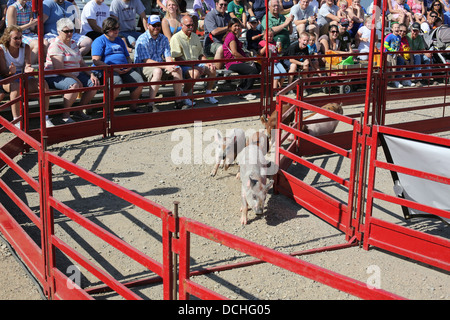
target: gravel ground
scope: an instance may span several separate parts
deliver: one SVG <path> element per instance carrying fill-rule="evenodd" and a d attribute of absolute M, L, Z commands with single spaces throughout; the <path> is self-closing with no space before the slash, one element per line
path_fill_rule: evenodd
<path fill-rule="evenodd" d="M 50 151 L 172 210 L 174 201 L 179 201 L 179 214 L 199 221 L 238 236 L 285 253 L 345 243 L 345 235 L 283 195 L 274 195 L 271 190 L 266 200 L 265 214 L 259 218 L 249 211 L 249 223 L 245 227 L 240 225 L 240 183 L 235 176 L 239 167 L 233 166 L 227 171 L 220 169 L 216 177 L 210 177 L 212 163 L 193 163 L 193 152 L 186 155 L 192 160 L 191 164 L 176 164 L 170 154 L 180 143 L 175 137 L 178 132 L 194 134 L 194 125 L 178 126 L 121 133 L 106 139 L 95 137 L 52 146 Z M 375 248 L 366 251 L 359 246 L 335 251 L 302 256 L 302 260 L 367 283 L 376 270 L 381 288 L 409 299 L 450 300 L 450 277 L 447 273 Z M 58 168 L 54 168 L 54 195 L 66 204 L 151 257 L 161 262 L 161 222 L 142 210 Z M 269 264 L 260 264 L 254 266 L 195 277 L 195 281 L 231 299 L 290 299 L 351 300 L 357 298 Z M 130 280 L 149 276 L 147 271 L 56 212 L 55 221 L 55 234 L 101 266 L 117 279 Z M 7 271 L 0 273 L 0 299 L 41 299 L 39 292 L 14 259 L 7 247 L 0 244 L 0 268 Z M 249 260 L 247 255 L 192 235 L 191 264 L 193 269 Z M 403 220 L 400 208 L 377 205 L 377 213 L 399 224 L 450 238 L 450 229 L 446 223 L 433 219 Z M 346 194 L 340 187 L 297 165 L 292 165 L 289 170 L 317 188 L 337 198 L 345 198 Z M 222 133 L 231 128 L 250 130 L 260 129 L 261 125 L 257 117 L 216 122 L 203 123 L 203 134 L 211 129 L 219 129 Z M 348 177 L 348 164 L 338 156 L 322 156 L 310 157 L 311 161 L 343 177 Z M 22 187 L 24 197 L 33 211 L 38 209 L 38 198 L 15 176 L 8 171 L 3 173 L 3 178 L 8 179 L 17 187 Z M 137 292 L 145 299 L 162 299 L 162 285 L 140 288 Z M 19 157 L 19 161 L 33 176 L 37 176 L 36 155 L 31 153 Z M 388 175 L 379 175 L 379 189 L 392 193 L 392 181 Z M 82 287 L 99 285 L 98 280 L 82 270 Z M 61 272 L 69 272 L 72 262 L 60 255 L 58 262 Z M 361 111 L 360 105 L 344 108 L 344 114 Z M 113 294 L 102 294 L 98 299 L 117 299 Z M 36 234 L 33 227 L 23 221 L 23 226 L 32 234 Z M 202 151 L 211 143 L 205 140 Z M 411 117 L 421 116 L 415 112 Z M 338 130 L 347 129 L 338 125 Z"/>

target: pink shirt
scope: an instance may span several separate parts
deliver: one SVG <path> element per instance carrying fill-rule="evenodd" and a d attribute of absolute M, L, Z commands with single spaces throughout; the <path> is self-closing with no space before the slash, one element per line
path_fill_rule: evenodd
<path fill-rule="evenodd" d="M 54 70 L 53 64 L 51 58 L 53 56 L 63 56 L 64 65 L 64 69 L 75 68 L 80 68 L 80 62 L 82 58 L 81 54 L 75 41 L 71 40 L 70 47 L 63 43 L 59 38 L 55 38 L 51 43 L 48 49 L 46 59 L 45 66 L 45 70 Z M 73 72 L 74 76 L 78 76 L 79 72 Z"/>

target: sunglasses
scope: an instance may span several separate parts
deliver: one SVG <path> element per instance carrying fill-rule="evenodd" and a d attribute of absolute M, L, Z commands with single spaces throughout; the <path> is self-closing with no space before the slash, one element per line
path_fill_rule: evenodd
<path fill-rule="evenodd" d="M 330 31 L 330 33 L 338 33 L 338 31 Z"/>
<path fill-rule="evenodd" d="M 74 31 L 74 29 L 71 29 L 67 30 L 62 30 L 60 31 L 66 34 L 73 33 Z"/>
<path fill-rule="evenodd" d="M 432 15 L 429 17 L 433 18 L 437 18 L 437 16 L 436 15 Z"/>
<path fill-rule="evenodd" d="M 218 4 L 219 7 L 224 7 L 228 5 L 226 4 L 221 3 L 223 4 Z"/>
<path fill-rule="evenodd" d="M 152 25 L 150 25 L 154 28 L 160 28 L 161 26 L 161 24 L 157 23 Z"/>
<path fill-rule="evenodd" d="M 404 30 L 400 30 L 397 32 L 402 33 L 406 33 L 408 31 Z"/>
<path fill-rule="evenodd" d="M 22 36 L 18 37 L 12 37 L 13 40 L 22 40 Z"/>

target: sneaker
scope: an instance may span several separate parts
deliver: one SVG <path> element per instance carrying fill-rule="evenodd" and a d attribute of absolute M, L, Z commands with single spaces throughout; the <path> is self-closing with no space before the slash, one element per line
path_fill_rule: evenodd
<path fill-rule="evenodd" d="M 248 93 L 250 94 L 244 95 L 246 96 L 242 95 L 238 95 L 243 99 L 248 100 L 253 100 L 257 98 L 255 95 Z"/>
<path fill-rule="evenodd" d="M 404 80 L 403 82 L 402 80 L 402 85 L 405 87 L 411 87 L 415 85 L 416 84 L 414 84 L 409 80 Z"/>
<path fill-rule="evenodd" d="M 219 101 L 213 97 L 205 97 L 204 102 L 210 104 L 218 104 Z"/>
<path fill-rule="evenodd" d="M 403 88 L 403 86 L 400 82 L 396 81 L 394 83 L 394 87 L 397 88 Z"/>
<path fill-rule="evenodd" d="M 184 105 L 184 100 L 182 101 L 176 101 L 175 104 L 174 109 L 182 109 L 185 104 Z"/>
<path fill-rule="evenodd" d="M 148 109 L 147 109 L 149 113 L 151 113 L 154 112 L 152 113 L 160 112 L 160 111 L 156 106 L 152 105 L 149 104 L 148 107 Z"/>
<path fill-rule="evenodd" d="M 70 117 L 68 118 L 63 118 L 62 121 L 67 124 L 74 123 L 75 121 Z"/>
<path fill-rule="evenodd" d="M 74 112 L 73 117 L 77 119 L 84 120 L 88 120 L 92 119 L 92 117 L 86 114 L 82 111 L 76 111 L 78 112 Z"/>
<path fill-rule="evenodd" d="M 185 110 L 190 108 L 192 107 L 185 104 L 181 107 L 181 110 Z"/>
<path fill-rule="evenodd" d="M 184 102 L 184 104 L 190 107 L 195 106 L 196 104 L 196 102 L 189 99 L 185 99 Z"/>
<path fill-rule="evenodd" d="M 46 128 L 53 127 L 54 127 L 54 125 L 50 119 L 46 119 Z"/>
<path fill-rule="evenodd" d="M 416 87 L 423 87 L 423 84 L 419 81 L 418 80 L 415 84 Z"/>
<path fill-rule="evenodd" d="M 14 124 L 14 125 L 16 128 L 20 129 L 20 121 Z"/>

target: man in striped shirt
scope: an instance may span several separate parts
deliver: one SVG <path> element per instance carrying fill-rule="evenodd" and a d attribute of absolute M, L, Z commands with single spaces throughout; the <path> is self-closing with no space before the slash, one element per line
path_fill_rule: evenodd
<path fill-rule="evenodd" d="M 136 63 L 148 63 L 171 62 L 173 61 L 171 54 L 168 38 L 161 33 L 161 23 L 159 15 L 151 15 L 148 19 L 148 30 L 137 39 L 136 43 L 134 61 Z M 177 80 L 182 80 L 182 69 L 177 65 L 166 65 L 162 66 L 144 66 L 142 69 L 143 76 L 150 82 L 172 79 Z M 154 99 L 159 89 L 159 85 L 151 85 L 149 88 L 150 94 L 150 98 Z M 176 97 L 181 97 L 182 83 L 179 83 L 174 83 L 173 85 Z M 180 109 L 184 104 L 182 100 L 175 101 L 175 108 Z M 148 108 L 150 112 L 159 110 L 154 106 L 154 102 L 150 102 Z"/>

